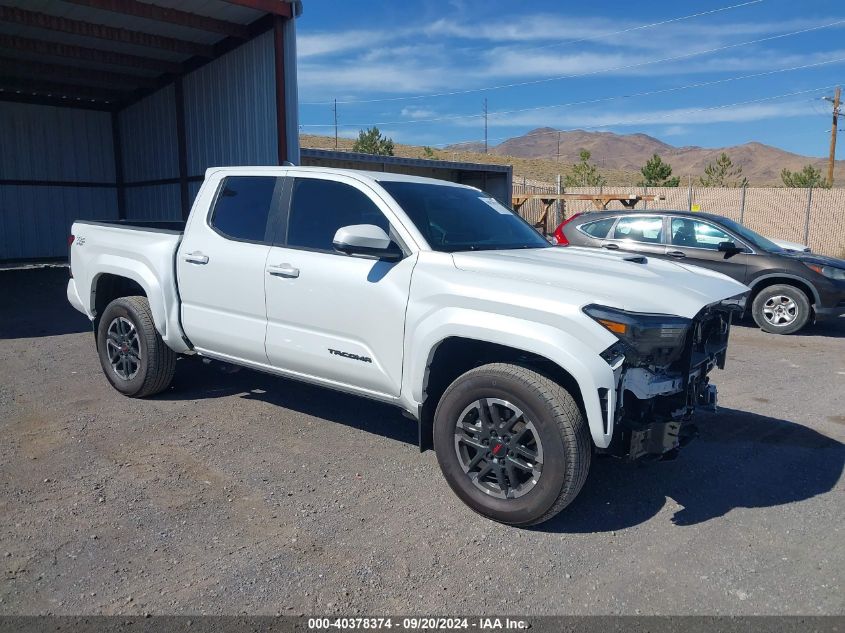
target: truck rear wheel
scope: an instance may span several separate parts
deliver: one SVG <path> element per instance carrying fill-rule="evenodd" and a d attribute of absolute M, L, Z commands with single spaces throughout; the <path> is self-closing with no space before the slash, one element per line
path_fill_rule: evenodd
<path fill-rule="evenodd" d="M 175 371 L 176 355 L 164 342 L 155 328 L 152 314 L 147 298 L 142 296 L 132 296 L 115 299 L 107 306 L 100 319 L 97 334 L 98 353 L 104 373 L 115 389 L 128 396 L 141 398 L 161 392 L 171 384 Z"/>
<path fill-rule="evenodd" d="M 481 366 L 462 375 L 449 386 L 437 406 L 434 423 L 434 446 L 440 467 L 452 490 L 473 510 L 496 521 L 517 526 L 528 526 L 544 522 L 554 516 L 574 500 L 585 482 L 591 461 L 591 440 L 585 419 L 572 396 L 565 388 L 534 370 L 517 365 L 496 363 Z"/>

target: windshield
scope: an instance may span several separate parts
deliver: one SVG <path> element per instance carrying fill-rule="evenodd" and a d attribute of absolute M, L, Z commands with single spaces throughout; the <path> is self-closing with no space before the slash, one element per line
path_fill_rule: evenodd
<path fill-rule="evenodd" d="M 741 224 L 724 217 L 721 221 L 723 225 L 754 245 L 768 252 L 780 252 L 784 250 L 778 245 Z"/>
<path fill-rule="evenodd" d="M 398 203 L 425 238 L 433 250 L 447 252 L 478 250 L 541 248 L 552 246 L 541 235 L 519 216 L 487 194 L 471 188 L 400 181 L 382 181 L 381 184 Z"/>

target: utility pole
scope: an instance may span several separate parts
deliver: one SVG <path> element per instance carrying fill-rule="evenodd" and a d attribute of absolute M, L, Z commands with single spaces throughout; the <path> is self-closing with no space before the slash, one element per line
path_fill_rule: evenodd
<path fill-rule="evenodd" d="M 484 153 L 487 154 L 488 152 L 488 110 L 487 99 L 485 96 L 483 104 L 484 126 Z"/>
<path fill-rule="evenodd" d="M 833 115 L 831 133 L 830 149 L 828 171 L 828 183 L 833 187 L 834 166 L 835 162 L 836 144 L 838 129 L 838 117 L 840 113 L 841 95 L 841 87 L 837 86 L 833 98 L 827 97 L 822 98 L 833 103 Z"/>
<path fill-rule="evenodd" d="M 338 133 L 337 110 L 337 101 L 338 100 L 334 99 L 333 111 L 334 117 L 334 124 L 335 146 L 335 150 L 339 149 L 338 148 Z"/>

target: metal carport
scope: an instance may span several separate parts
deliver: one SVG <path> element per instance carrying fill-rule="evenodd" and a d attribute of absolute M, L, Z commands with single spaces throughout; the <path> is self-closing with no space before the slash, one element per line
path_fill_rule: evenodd
<path fill-rule="evenodd" d="M 466 184 L 480 188 L 498 199 L 504 204 L 510 206 L 512 191 L 512 165 L 484 164 L 392 156 L 373 155 L 346 151 L 309 148 L 301 148 L 301 164 L 306 165 L 401 173 L 440 179 Z"/>
<path fill-rule="evenodd" d="M 0 262 L 66 257 L 69 226 L 74 219 L 178 219 L 186 215 L 206 168 L 217 165 L 280 164 L 286 160 L 299 162 L 294 19 L 300 10 L 299 2 L 280 0 L 155 0 L 155 4 L 136 0 L 0 0 Z"/>

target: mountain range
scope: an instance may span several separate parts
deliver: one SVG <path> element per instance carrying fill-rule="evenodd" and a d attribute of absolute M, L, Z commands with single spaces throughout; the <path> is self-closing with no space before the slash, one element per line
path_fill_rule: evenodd
<path fill-rule="evenodd" d="M 721 148 L 705 148 L 694 146 L 677 147 L 645 134 L 640 133 L 623 135 L 610 132 L 570 131 L 559 131 L 552 128 L 539 128 L 507 140 L 489 149 L 492 154 L 525 158 L 557 159 L 566 164 L 577 163 L 582 148 L 591 152 L 591 160 L 603 170 L 637 172 L 654 153 L 672 166 L 674 175 L 681 176 L 682 181 L 689 175 L 695 178 L 703 173 L 707 164 L 715 161 L 722 152 L 728 153 L 734 165 L 740 165 L 751 186 L 782 185 L 780 174 L 783 167 L 796 172 L 808 163 L 819 169 L 823 175 L 827 173 L 827 159 L 804 156 L 756 142 Z M 470 152 L 483 152 L 483 144 L 475 143 L 447 147 Z M 845 180 L 845 160 L 838 160 L 835 167 L 837 185 Z"/>

